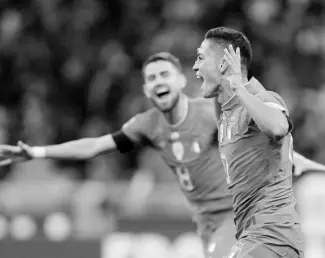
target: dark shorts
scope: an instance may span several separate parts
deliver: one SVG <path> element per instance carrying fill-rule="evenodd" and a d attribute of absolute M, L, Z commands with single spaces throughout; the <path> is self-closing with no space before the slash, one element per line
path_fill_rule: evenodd
<path fill-rule="evenodd" d="M 260 243 L 248 238 L 246 238 L 237 242 L 230 250 L 226 256 L 220 256 L 226 258 L 303 258 L 304 256 L 302 252 L 298 252 L 290 247 L 279 247 L 278 253 L 275 246 L 270 249 L 267 245 Z M 218 257 L 213 257 L 216 258 Z"/>

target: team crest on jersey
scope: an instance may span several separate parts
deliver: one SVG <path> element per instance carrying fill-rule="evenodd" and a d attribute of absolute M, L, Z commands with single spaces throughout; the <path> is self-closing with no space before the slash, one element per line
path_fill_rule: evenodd
<path fill-rule="evenodd" d="M 226 258 L 237 258 L 240 254 L 243 248 L 244 244 L 240 241 L 235 244 L 227 255 Z"/>
<path fill-rule="evenodd" d="M 196 141 L 194 141 L 192 145 L 192 150 L 196 153 L 200 153 L 201 151 L 199 143 Z"/>
<path fill-rule="evenodd" d="M 178 161 L 182 160 L 184 156 L 184 147 L 182 143 L 180 142 L 176 142 L 172 143 L 172 151 L 174 155 Z"/>

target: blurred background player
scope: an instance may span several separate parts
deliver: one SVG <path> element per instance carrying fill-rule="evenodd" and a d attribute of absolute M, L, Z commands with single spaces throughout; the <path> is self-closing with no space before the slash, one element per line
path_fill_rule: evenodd
<path fill-rule="evenodd" d="M 250 83 L 247 77 L 247 72 L 252 56 L 252 49 L 249 41 L 241 32 L 225 27 L 218 27 L 207 32 L 197 54 L 197 59 L 193 68 L 197 72 L 197 76 L 203 79 L 204 98 L 216 97 L 222 108 L 222 113 L 220 119 L 219 142 L 219 148 L 224 166 L 228 184 L 233 197 L 233 206 L 237 231 L 236 236 L 239 240 L 229 252 L 228 257 L 244 258 L 271 257 L 302 257 L 302 236 L 298 216 L 295 210 L 295 200 L 292 187 L 292 163 L 293 159 L 292 138 L 290 134 L 292 127 L 291 121 L 288 117 L 288 110 L 280 96 L 264 91 L 255 95 L 251 94 L 245 86 Z"/>
<path fill-rule="evenodd" d="M 123 153 L 131 150 L 138 145 L 149 145 L 158 151 L 165 162 L 174 172 L 179 182 L 181 189 L 193 208 L 194 218 L 197 224 L 198 232 L 203 241 L 206 256 L 221 257 L 236 242 L 231 199 L 227 187 L 225 175 L 216 141 L 217 124 L 214 103 L 209 100 L 188 98 L 182 91 L 186 84 L 186 79 L 179 61 L 175 56 L 165 52 L 155 54 L 149 57 L 143 66 L 144 92 L 146 96 L 152 103 L 154 107 L 143 113 L 136 115 L 125 124 L 120 131 L 97 138 L 87 138 L 55 145 L 40 147 L 31 147 L 21 142 L 18 147 L 8 146 L 1 146 L 2 153 L 17 156 L 2 163 L 27 160 L 35 158 L 70 159 L 87 159 L 92 158 L 102 153 L 118 150 Z"/>

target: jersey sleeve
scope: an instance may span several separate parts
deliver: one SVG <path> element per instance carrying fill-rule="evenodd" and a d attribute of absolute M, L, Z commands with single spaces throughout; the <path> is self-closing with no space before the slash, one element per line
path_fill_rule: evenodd
<path fill-rule="evenodd" d="M 150 126 L 150 114 L 147 112 L 143 112 L 145 113 L 138 114 L 134 116 L 122 126 L 122 132 L 136 144 L 140 144 L 140 145 L 145 143 L 147 138 L 147 133 L 148 129 Z"/>
<path fill-rule="evenodd" d="M 289 128 L 288 133 L 292 133 L 291 132 L 293 128 L 293 123 L 290 117 L 289 116 L 289 112 L 287 107 L 284 101 L 277 93 L 269 91 L 264 91 L 256 95 L 256 97 L 266 104 L 270 106 L 271 107 L 276 108 L 283 112 L 283 113 L 287 118 L 289 124 Z M 248 115 L 248 120 L 250 124 L 252 122 L 252 118 Z"/>

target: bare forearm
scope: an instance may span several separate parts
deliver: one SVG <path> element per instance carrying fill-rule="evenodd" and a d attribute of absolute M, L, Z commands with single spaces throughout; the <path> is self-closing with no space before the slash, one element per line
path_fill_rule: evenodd
<path fill-rule="evenodd" d="M 92 158 L 104 152 L 116 150 L 116 146 L 111 136 L 110 135 L 97 138 L 85 138 L 56 145 L 45 146 L 45 157 L 55 159 L 71 159 L 80 160 Z"/>
<path fill-rule="evenodd" d="M 88 159 L 93 157 L 96 156 L 96 140 L 93 138 L 86 138 L 78 140 L 77 140 L 64 143 L 56 145 L 52 145 L 44 146 L 45 150 L 45 156 L 46 158 L 57 159 L 74 159 L 79 160 L 84 159 Z"/>
<path fill-rule="evenodd" d="M 248 92 L 245 87 L 241 87 L 237 89 L 236 94 L 239 98 L 244 106 L 245 106 L 249 114 L 260 129 L 260 130 L 273 137 L 284 136 L 288 132 L 289 126 L 287 119 L 281 110 L 269 106 Z"/>

